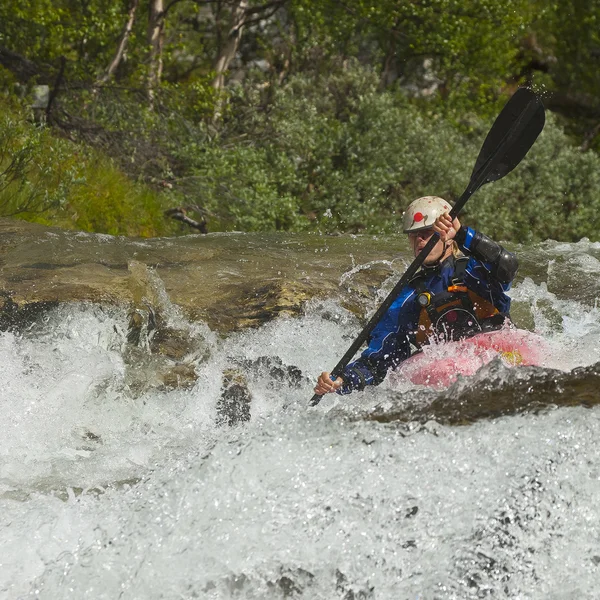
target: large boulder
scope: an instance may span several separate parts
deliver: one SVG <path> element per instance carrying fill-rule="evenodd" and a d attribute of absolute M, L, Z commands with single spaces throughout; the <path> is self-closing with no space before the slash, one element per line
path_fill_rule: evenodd
<path fill-rule="evenodd" d="M 60 303 L 89 302 L 106 305 L 116 304 L 143 311 L 151 309 L 158 313 L 165 299 L 180 308 L 189 320 L 206 322 L 212 330 L 223 333 L 258 325 L 281 314 L 299 314 L 307 300 L 314 298 L 335 298 L 351 311 L 363 315 L 383 281 L 397 271 L 398 277 L 408 265 L 405 240 L 370 236 L 327 236 L 304 234 L 248 234 L 240 233 L 193 235 L 177 238 L 135 239 L 60 230 L 17 220 L 0 219 L 0 328 L 21 324 L 36 317 L 39 312 Z M 404 250 L 404 258 L 399 257 L 399 249 Z"/>

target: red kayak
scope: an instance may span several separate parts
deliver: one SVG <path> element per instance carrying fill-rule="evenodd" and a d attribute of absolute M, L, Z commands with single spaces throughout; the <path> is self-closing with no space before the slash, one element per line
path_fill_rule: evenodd
<path fill-rule="evenodd" d="M 415 384 L 436 387 L 446 387 L 453 383 L 459 375 L 467 376 L 472 375 L 483 366 L 498 357 L 508 366 L 522 366 L 541 365 L 547 349 L 543 338 L 526 330 L 512 329 L 505 329 L 497 331 L 483 333 L 459 341 L 425 345 L 422 351 L 409 358 L 395 371 L 394 376 L 407 380 Z"/>

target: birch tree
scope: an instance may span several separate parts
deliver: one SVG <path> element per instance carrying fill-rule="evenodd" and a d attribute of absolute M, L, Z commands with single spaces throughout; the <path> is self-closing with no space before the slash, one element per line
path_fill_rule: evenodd
<path fill-rule="evenodd" d="M 133 29 L 137 9 L 139 4 L 139 0 L 131 0 L 131 3 L 125 24 L 116 49 L 114 56 L 112 60 L 102 76 L 97 79 L 96 86 L 104 84 L 111 79 L 119 66 L 124 56 L 129 38 Z"/>
<path fill-rule="evenodd" d="M 161 80 L 163 67 L 163 58 L 162 54 L 164 39 L 164 18 L 165 16 L 163 0 L 150 0 L 149 5 L 148 26 L 147 37 L 149 49 L 149 59 L 147 85 L 147 92 L 149 101 L 151 106 L 153 105 L 155 92 L 159 85 Z"/>

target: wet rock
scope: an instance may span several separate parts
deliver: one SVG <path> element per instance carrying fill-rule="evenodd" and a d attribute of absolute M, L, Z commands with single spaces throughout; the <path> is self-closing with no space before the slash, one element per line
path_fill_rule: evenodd
<path fill-rule="evenodd" d="M 28 328 L 40 318 L 40 316 L 59 304 L 56 302 L 36 302 L 25 304 L 20 306 L 13 300 L 10 292 L 5 291 L 0 293 L 0 331 L 22 330 Z"/>
<path fill-rule="evenodd" d="M 259 325 L 280 316 L 301 314 L 306 300 L 334 298 L 354 313 L 362 315 L 383 281 L 395 272 L 388 260 L 398 254 L 398 238 L 315 236 L 287 234 L 225 234 L 191 235 L 179 238 L 142 240 L 61 230 L 11 219 L 0 219 L 0 292 L 11 300 L 0 305 L 0 314 L 19 314 L 28 306 L 49 307 L 58 303 L 87 302 L 141 309 L 145 303 L 154 309 L 167 301 L 179 307 L 187 320 L 206 322 L 213 331 L 225 333 Z M 354 254 L 366 262 L 363 267 L 354 263 Z M 397 268 L 403 269 L 405 265 L 400 261 Z"/>
<path fill-rule="evenodd" d="M 163 374 L 162 379 L 164 386 L 171 389 L 190 389 L 195 385 L 197 378 L 195 367 L 193 364 L 178 364 L 171 368 L 165 373 Z"/>
<path fill-rule="evenodd" d="M 244 374 L 238 370 L 232 369 L 228 369 L 223 374 L 221 394 L 216 406 L 218 416 L 217 421 L 219 425 L 224 425 L 233 426 L 250 420 L 251 395 Z"/>
<path fill-rule="evenodd" d="M 302 568 L 297 568 L 293 569 L 282 569 L 282 574 L 274 581 L 268 581 L 268 587 L 278 591 L 282 594 L 284 598 L 289 598 L 298 597 L 304 594 L 312 583 L 314 579 L 314 574 Z"/>
<path fill-rule="evenodd" d="M 491 419 L 528 412 L 536 413 L 560 406 L 580 406 L 589 407 L 600 404 L 600 363 L 586 367 L 577 368 L 567 373 L 561 371 L 536 367 L 515 367 L 512 371 L 517 377 L 506 378 L 502 373 L 508 367 L 502 367 L 499 361 L 492 361 L 487 367 L 488 378 L 468 384 L 458 382 L 446 390 L 441 391 L 425 390 L 405 394 L 397 393 L 393 394 L 394 399 L 385 401 L 366 413 L 359 414 L 357 418 L 382 422 L 417 423 L 425 424 L 431 421 L 448 425 L 466 425 L 484 419 Z"/>
<path fill-rule="evenodd" d="M 196 366 L 209 357 L 209 346 L 204 339 L 200 337 L 184 319 L 177 319 L 177 309 L 173 306 L 165 292 L 161 281 L 148 266 L 137 261 L 130 261 L 127 268 L 131 274 L 129 283 L 132 299 L 132 305 L 129 312 L 128 327 L 125 339 L 130 348 L 125 354 L 128 367 L 134 372 L 130 374 L 129 383 L 138 394 L 152 387 L 171 389 L 179 388 L 190 389 L 197 381 Z M 178 320 L 180 325 L 176 326 L 171 323 Z"/>
<path fill-rule="evenodd" d="M 256 379 L 261 378 L 267 380 L 271 388 L 275 384 L 284 384 L 287 386 L 300 387 L 307 379 L 298 367 L 291 365 L 285 365 L 281 359 L 277 356 L 261 356 L 256 359 L 250 359 L 230 358 L 231 362 L 240 368 L 249 376 Z"/>
<path fill-rule="evenodd" d="M 128 328 L 126 337 L 128 343 L 138 347 L 143 344 L 142 339 L 144 334 L 148 336 L 149 325 L 146 316 L 143 311 L 134 308 L 129 314 Z"/>
<path fill-rule="evenodd" d="M 358 586 L 355 584 L 351 584 L 348 577 L 338 569 L 336 572 L 336 591 L 343 600 L 367 600 L 374 597 L 374 586 L 369 585 L 363 586 Z"/>

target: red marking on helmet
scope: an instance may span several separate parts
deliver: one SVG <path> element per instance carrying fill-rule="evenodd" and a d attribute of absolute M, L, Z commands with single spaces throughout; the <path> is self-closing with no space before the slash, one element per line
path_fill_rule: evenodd
<path fill-rule="evenodd" d="M 456 321 L 458 317 L 457 313 L 454 311 L 450 311 L 445 315 L 446 319 L 449 323 L 452 323 Z"/>
<path fill-rule="evenodd" d="M 421 212 L 417 212 L 416 214 L 415 212 L 414 218 L 413 216 L 415 222 L 419 222 L 423 220 L 424 218 L 423 214 Z"/>

